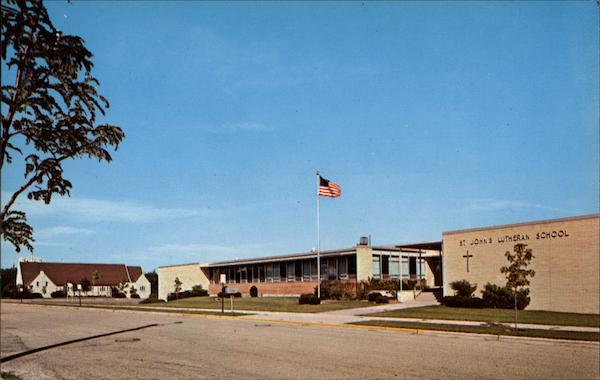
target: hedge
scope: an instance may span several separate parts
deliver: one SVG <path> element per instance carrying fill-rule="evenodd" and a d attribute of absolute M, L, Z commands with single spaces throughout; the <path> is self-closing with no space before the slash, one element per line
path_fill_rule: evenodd
<path fill-rule="evenodd" d="M 299 304 L 307 304 L 316 305 L 321 303 L 321 300 L 315 295 L 311 293 L 305 293 L 307 294 L 302 294 L 299 299 Z"/>

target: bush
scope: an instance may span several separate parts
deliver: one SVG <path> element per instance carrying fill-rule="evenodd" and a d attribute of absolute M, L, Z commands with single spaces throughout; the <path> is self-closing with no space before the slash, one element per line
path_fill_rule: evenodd
<path fill-rule="evenodd" d="M 299 299 L 299 304 L 305 304 L 316 305 L 321 303 L 321 301 L 315 294 L 307 293 L 306 294 L 302 294 Z"/>
<path fill-rule="evenodd" d="M 130 298 L 135 299 L 140 299 L 140 295 L 136 293 L 134 293 L 130 295 Z"/>
<path fill-rule="evenodd" d="M 368 298 L 367 296 L 369 302 L 382 303 L 389 303 L 390 298 L 381 294 L 378 292 L 371 292 L 373 293 L 369 293 Z"/>
<path fill-rule="evenodd" d="M 258 290 L 256 286 L 252 286 L 249 291 L 251 297 L 257 297 L 258 295 Z"/>
<path fill-rule="evenodd" d="M 234 294 L 227 293 L 223 294 L 223 292 L 219 292 L 217 296 L 220 298 L 232 298 L 230 297 L 237 298 L 241 298 L 241 296 L 242 296 L 240 292 L 232 293 Z"/>
<path fill-rule="evenodd" d="M 43 298 L 43 295 L 40 293 L 31 293 L 29 298 L 35 299 L 39 298 Z"/>
<path fill-rule="evenodd" d="M 192 296 L 208 296 L 208 291 L 204 289 L 203 289 L 202 285 L 196 285 L 192 287 L 192 292 L 191 290 Z"/>
<path fill-rule="evenodd" d="M 139 304 L 146 304 L 159 303 L 163 303 L 167 302 L 163 300 L 155 297 L 150 297 L 152 298 L 145 299 L 139 302 Z"/>
<path fill-rule="evenodd" d="M 493 284 L 487 283 L 482 291 L 482 297 L 487 307 L 507 309 L 514 309 L 514 292 L 511 288 L 503 287 Z M 522 289 L 517 292 L 517 309 L 522 310 L 530 304 L 529 289 Z"/>
<path fill-rule="evenodd" d="M 469 281 L 465 280 L 459 280 L 450 283 L 451 288 L 455 291 L 455 296 L 464 297 L 472 297 L 472 296 L 475 291 L 477 287 L 477 284 L 471 285 Z"/>
<path fill-rule="evenodd" d="M 112 295 L 113 298 L 126 298 L 126 295 L 122 293 L 118 292 L 113 292 Z"/>
<path fill-rule="evenodd" d="M 484 308 L 487 306 L 484 300 L 480 298 L 468 296 L 469 297 L 455 295 L 457 296 L 447 296 L 443 298 L 442 303 L 444 306 L 451 307 L 476 308 Z"/>
<path fill-rule="evenodd" d="M 59 290 L 51 293 L 51 297 L 54 298 L 62 298 L 66 297 L 65 291 Z"/>
<path fill-rule="evenodd" d="M 346 299 L 354 299 L 356 296 L 355 285 L 351 283 L 339 281 L 323 281 L 321 284 L 321 299 L 333 299 L 337 300 Z M 318 287 L 315 287 L 314 294 L 317 295 L 318 291 Z"/>

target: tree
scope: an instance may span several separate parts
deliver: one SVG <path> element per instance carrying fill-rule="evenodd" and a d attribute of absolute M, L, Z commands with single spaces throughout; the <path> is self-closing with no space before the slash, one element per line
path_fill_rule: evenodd
<path fill-rule="evenodd" d="M 85 293 L 83 294 L 87 295 L 87 293 L 90 289 L 90 282 L 87 278 L 83 278 L 80 283 L 81 285 L 81 290 Z"/>
<path fill-rule="evenodd" d="M 23 246 L 33 252 L 33 231 L 24 212 L 12 208 L 21 194 L 26 193 L 28 199 L 50 204 L 53 194 L 70 196 L 71 182 L 64 177 L 62 164 L 66 160 L 86 157 L 109 162 L 113 160 L 108 149 L 117 149 L 125 135 L 119 127 L 99 122 L 97 113 L 104 114 L 110 103 L 96 91 L 99 83 L 91 74 L 92 66 L 92 54 L 85 46 L 83 39 L 77 36 L 63 35 L 52 23 L 42 1 L 8 0 L 2 6 L 2 30 L 1 53 L 3 69 L 1 104 L 0 171 L 4 169 L 4 164 L 14 164 L 17 156 L 24 169 L 24 182 L 4 202 L 4 207 L 0 210 L 1 230 L 2 239 L 11 243 L 19 253 Z M 7 80 L 9 76 L 14 76 L 14 81 Z"/>
<path fill-rule="evenodd" d="M 181 287 L 182 283 L 177 276 L 176 279 L 174 281 L 174 287 L 175 291 L 176 299 L 178 298 L 178 294 L 181 290 Z"/>
<path fill-rule="evenodd" d="M 535 277 L 535 271 L 532 269 L 527 269 L 534 257 L 531 249 L 527 249 L 527 244 L 517 244 L 513 247 L 514 255 L 507 251 L 505 255 L 510 264 L 509 266 L 503 266 L 501 269 L 501 273 L 505 274 L 507 280 L 506 287 L 512 289 L 514 301 L 515 319 L 515 331 L 517 328 L 517 320 L 518 316 L 517 299 L 520 292 L 519 290 L 523 290 L 527 294 L 529 289 L 524 288 L 530 284 L 529 278 Z"/>
<path fill-rule="evenodd" d="M 158 274 L 154 271 L 150 272 L 145 273 L 145 277 L 147 278 L 150 283 L 151 289 L 151 299 L 152 297 L 156 298 L 158 295 Z"/>
<path fill-rule="evenodd" d="M 127 279 L 123 279 L 117 286 L 117 290 L 118 289 L 120 293 L 125 294 L 125 291 L 128 285 L 128 281 Z"/>
<path fill-rule="evenodd" d="M 130 285 L 132 286 L 129 289 L 129 294 L 131 298 L 135 298 L 133 296 L 137 294 L 137 290 L 134 285 Z"/>
<path fill-rule="evenodd" d="M 98 270 L 95 270 L 92 274 L 92 284 L 95 288 L 96 287 L 96 283 L 100 280 L 101 276 Z M 98 290 L 97 291 L 97 295 L 99 295 Z"/>

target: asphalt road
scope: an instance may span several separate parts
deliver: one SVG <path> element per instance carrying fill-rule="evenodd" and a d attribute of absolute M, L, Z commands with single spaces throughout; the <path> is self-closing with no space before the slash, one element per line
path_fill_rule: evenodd
<path fill-rule="evenodd" d="M 598 344 L 490 338 L 481 336 L 446 334 L 418 334 L 401 331 L 278 323 L 265 323 L 237 319 L 140 312 L 97 310 L 1 303 L 1 357 L 34 348 L 78 338 L 156 323 L 161 325 L 136 331 L 71 344 L 36 353 L 2 363 L 2 371 L 10 371 L 26 379 L 102 379 L 275 378 L 361 378 L 425 378 L 429 379 L 452 378 L 493 378 L 596 379 L 599 373 L 599 348 Z"/>

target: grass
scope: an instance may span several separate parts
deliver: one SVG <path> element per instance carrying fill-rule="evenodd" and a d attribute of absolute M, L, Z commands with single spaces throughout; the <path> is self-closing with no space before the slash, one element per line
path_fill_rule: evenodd
<path fill-rule="evenodd" d="M 352 308 L 367 307 L 371 305 L 366 301 L 325 301 L 319 305 L 299 305 L 297 297 L 267 297 L 245 298 L 235 298 L 233 302 L 235 310 L 262 311 L 284 312 L 313 313 L 338 310 Z M 221 309 L 221 302 L 214 297 L 192 297 L 166 303 L 146 304 L 142 306 L 151 307 L 193 308 L 203 309 Z M 230 310 L 230 300 L 225 298 L 225 310 Z"/>
<path fill-rule="evenodd" d="M 2 371 L 1 373 L 0 371 L 0 379 L 7 380 L 21 380 L 22 378 L 18 376 L 11 372 L 6 372 Z"/>
<path fill-rule="evenodd" d="M 423 307 L 369 314 L 370 317 L 385 317 L 408 318 L 453 320 L 479 321 L 486 322 L 504 322 L 509 323 L 514 322 L 514 310 L 502 309 L 485 309 L 463 308 L 454 308 L 442 306 L 427 306 Z M 594 327 L 600 327 L 600 315 L 596 314 L 583 314 L 545 311 L 535 311 L 523 310 L 518 313 L 518 323 L 539 324 L 560 325 Z"/>
<path fill-rule="evenodd" d="M 516 331 L 510 328 L 505 328 L 498 326 L 472 326 L 428 323 L 371 320 L 352 323 L 353 325 L 359 325 L 412 329 L 456 332 L 486 334 L 509 336 L 519 336 L 558 339 L 593 341 L 600 341 L 600 333 L 596 332 L 563 331 L 553 330 L 527 329 L 519 329 Z"/>

